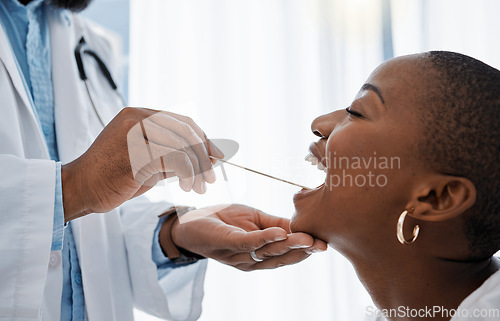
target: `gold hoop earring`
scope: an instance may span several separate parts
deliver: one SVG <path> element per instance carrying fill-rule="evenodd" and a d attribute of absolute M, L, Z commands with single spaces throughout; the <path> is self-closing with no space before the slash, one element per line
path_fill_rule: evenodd
<path fill-rule="evenodd" d="M 403 211 L 400 216 L 397 223 L 397 237 L 400 243 L 403 244 L 408 245 L 414 243 L 417 238 L 418 237 L 420 228 L 419 225 L 416 225 L 413 230 L 413 238 L 407 241 L 404 236 L 403 227 L 406 216 L 409 212 L 413 212 L 413 209 L 410 209 L 410 211 L 406 210 Z"/>

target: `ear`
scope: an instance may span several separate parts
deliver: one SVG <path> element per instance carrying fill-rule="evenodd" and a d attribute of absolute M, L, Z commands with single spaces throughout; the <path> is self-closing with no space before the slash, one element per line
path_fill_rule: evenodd
<path fill-rule="evenodd" d="M 467 178 L 445 175 L 440 175 L 425 182 L 416 190 L 409 207 L 413 207 L 415 211 L 409 216 L 422 220 L 436 222 L 448 220 L 456 217 L 462 214 L 474 204 L 476 200 L 476 189 L 474 184 Z"/>

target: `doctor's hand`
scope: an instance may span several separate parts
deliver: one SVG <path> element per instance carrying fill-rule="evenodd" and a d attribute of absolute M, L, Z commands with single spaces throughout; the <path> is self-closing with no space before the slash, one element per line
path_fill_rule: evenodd
<path fill-rule="evenodd" d="M 205 134 L 190 118 L 172 113 L 140 108 L 125 108 L 107 125 L 87 151 L 71 163 L 63 165 L 61 175 L 62 181 L 64 213 L 66 221 L 94 212 L 108 212 L 124 202 L 149 190 L 160 180 L 177 175 L 181 189 L 187 191 L 193 190 L 203 194 L 206 190 L 205 183 L 213 183 L 215 179 L 212 160 L 208 156 L 224 157 L 222 153 L 207 139 Z"/>
<path fill-rule="evenodd" d="M 215 206 L 191 211 L 180 217 L 174 224 L 171 231 L 160 229 L 160 244 L 171 233 L 172 240 L 177 247 L 216 260 L 244 271 L 248 271 L 260 269 L 271 269 L 300 262 L 315 252 L 325 251 L 327 247 L 326 243 L 304 233 L 296 233 L 290 234 L 289 223 L 288 219 L 272 216 L 250 207 L 242 205 L 232 205 L 228 206 Z M 253 259 L 250 254 L 253 250 L 256 257 L 260 262 Z"/>

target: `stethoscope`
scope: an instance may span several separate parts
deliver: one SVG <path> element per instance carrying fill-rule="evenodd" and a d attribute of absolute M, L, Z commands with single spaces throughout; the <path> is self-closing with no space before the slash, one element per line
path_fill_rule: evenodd
<path fill-rule="evenodd" d="M 100 70 L 124 107 L 126 105 L 125 100 L 119 91 L 117 86 L 109 70 L 103 60 L 98 56 L 96 52 L 87 48 L 86 42 L 83 36 L 82 36 L 74 51 L 74 53 L 79 73 L 80 79 L 84 82 L 90 101 L 97 116 L 99 120 L 103 127 L 107 126 L 106 125 L 96 106 L 96 103 L 92 96 L 87 75 L 85 71 L 82 56 L 84 53 L 94 58 L 98 65 Z"/>

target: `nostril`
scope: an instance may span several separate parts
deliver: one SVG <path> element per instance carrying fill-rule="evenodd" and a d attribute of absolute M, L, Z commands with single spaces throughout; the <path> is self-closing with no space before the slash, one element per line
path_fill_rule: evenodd
<path fill-rule="evenodd" d="M 315 135 L 322 138 L 324 137 L 318 130 L 314 130 L 313 133 Z"/>

